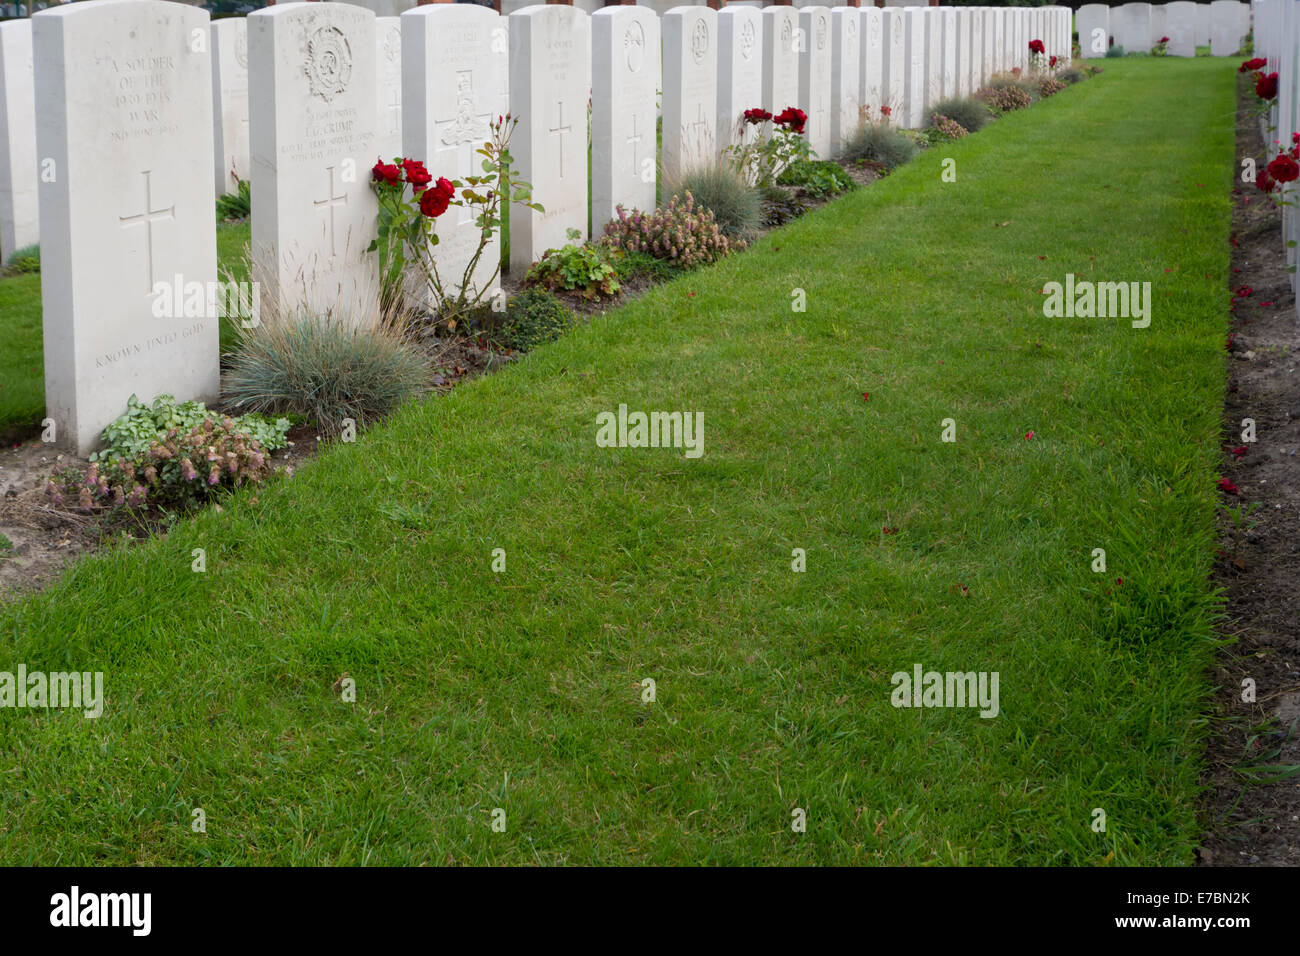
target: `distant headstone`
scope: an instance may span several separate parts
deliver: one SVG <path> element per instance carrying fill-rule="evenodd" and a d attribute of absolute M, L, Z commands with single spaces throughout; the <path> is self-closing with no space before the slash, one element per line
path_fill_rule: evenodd
<path fill-rule="evenodd" d="M 433 4 L 410 9 L 399 18 L 401 31 L 402 136 L 396 152 L 423 161 L 432 176 L 458 180 L 481 174 L 484 158 L 476 152 L 491 138 L 490 123 L 508 111 L 507 79 L 509 67 L 506 21 L 490 8 L 467 4 Z M 439 239 L 433 253 L 443 283 L 455 294 L 481 241 L 481 229 L 475 224 L 476 212 L 472 207 L 452 207 L 438 219 L 436 229 Z M 487 244 L 470 278 L 474 291 L 499 288 L 500 242 L 499 234 Z"/>
<path fill-rule="evenodd" d="M 883 44 L 881 106 L 889 106 L 893 113 L 892 120 L 895 125 L 906 126 L 906 92 L 909 63 L 907 40 L 907 19 L 903 8 L 886 8 L 880 12 L 882 22 Z M 879 115 L 879 106 L 873 115 Z"/>
<path fill-rule="evenodd" d="M 1150 48 L 1151 8 L 1150 3 L 1127 3 L 1119 7 L 1111 9 L 1110 18 L 1112 31 L 1115 38 L 1115 44 L 1123 48 L 1124 52 L 1148 52 Z"/>
<path fill-rule="evenodd" d="M 961 8 L 958 12 L 959 66 L 958 88 L 960 96 L 969 96 L 978 88 L 981 81 L 980 70 L 980 61 L 982 42 L 982 15 L 980 10 L 975 8 Z"/>
<path fill-rule="evenodd" d="M 1000 22 L 998 9 L 993 8 L 982 8 L 983 52 L 981 70 L 982 77 L 978 86 L 982 86 L 998 69 L 997 62 L 997 52 L 1000 35 L 998 31 Z"/>
<path fill-rule="evenodd" d="M 31 20 L 16 20 L 0 24 L 0 264 L 6 263 L 16 250 L 39 242 L 39 223 L 37 186 L 38 170 L 35 137 L 36 129 Z"/>
<path fill-rule="evenodd" d="M 1195 57 L 1196 8 L 1198 4 L 1189 0 L 1177 0 L 1166 5 L 1166 24 L 1167 34 L 1170 38 L 1168 53 L 1172 56 Z"/>
<path fill-rule="evenodd" d="M 856 130 L 860 118 L 859 111 L 862 104 L 860 59 L 862 16 L 859 8 L 840 7 L 830 10 L 831 28 L 831 115 L 829 155 L 835 156 L 840 154 L 848 137 Z"/>
<path fill-rule="evenodd" d="M 805 41 L 805 50 L 800 54 L 798 106 L 808 115 L 806 135 L 811 148 L 820 158 L 829 158 L 831 149 L 832 103 L 832 56 L 831 17 L 829 7 L 804 7 L 799 10 L 799 26 Z"/>
<path fill-rule="evenodd" d="M 880 108 L 885 102 L 884 92 L 885 88 L 884 72 L 885 54 L 884 23 L 881 9 L 871 6 L 860 8 L 861 20 L 859 31 L 861 42 L 859 58 L 861 99 L 863 106 L 869 107 L 869 117 L 874 120 L 880 116 Z"/>
<path fill-rule="evenodd" d="M 660 49 L 660 21 L 648 7 L 616 6 L 598 9 L 591 19 L 593 58 L 592 89 L 592 233 L 601 234 L 604 224 L 617 217 L 617 206 L 651 212 L 656 205 L 656 98 L 659 87 Z"/>
<path fill-rule="evenodd" d="M 376 135 L 378 155 L 388 162 L 403 154 L 403 83 L 401 22 L 399 16 L 376 17 L 375 24 L 376 58 Z"/>
<path fill-rule="evenodd" d="M 212 73 L 207 12 L 164 0 L 102 0 L 50 8 L 31 17 L 36 85 L 36 151 L 49 173 L 39 178 L 42 249 L 42 311 L 47 415 L 55 420 L 57 444 L 83 455 L 96 448 L 103 427 L 124 412 L 132 393 L 148 402 L 166 392 L 181 400 L 215 401 L 219 392 L 218 317 L 208 312 L 206 299 L 188 316 L 173 309 L 177 287 L 213 288 L 217 280 L 216 235 L 210 167 L 213 158 Z"/>
<path fill-rule="evenodd" d="M 1104 58 L 1109 45 L 1110 29 L 1110 7 L 1104 4 L 1094 3 L 1081 6 L 1075 15 L 1082 58 Z"/>
<path fill-rule="evenodd" d="M 543 206 L 543 212 L 516 205 L 511 209 L 510 262 L 512 271 L 521 276 L 549 248 L 560 248 L 569 243 L 568 230 L 575 229 L 585 238 L 588 226 L 588 160 L 586 118 L 591 86 L 591 17 L 581 10 L 565 5 L 533 5 L 511 14 L 508 19 L 510 113 L 519 120 L 511 148 L 519 177 L 532 184 L 532 199 Z"/>
<path fill-rule="evenodd" d="M 249 141 L 249 105 L 247 27 L 246 20 L 241 17 L 220 20 L 211 24 L 211 55 L 213 67 L 213 95 L 216 196 L 237 192 L 239 181 L 248 181 L 250 174 Z"/>
<path fill-rule="evenodd" d="M 922 7 L 923 26 L 922 37 L 923 48 L 922 113 L 917 125 L 922 126 L 928 124 L 933 108 L 942 97 L 943 51 L 943 19 L 945 11 L 941 8 Z"/>
<path fill-rule="evenodd" d="M 1212 56 L 1233 56 L 1240 50 L 1242 42 L 1250 27 L 1250 14 L 1248 6 L 1235 0 L 1215 0 L 1210 4 L 1211 52 Z"/>
<path fill-rule="evenodd" d="M 938 72 L 939 85 L 936 102 L 956 96 L 958 89 L 958 82 L 957 78 L 959 67 L 957 28 L 958 24 L 958 17 L 956 8 L 946 7 L 940 9 L 940 68 Z"/>
<path fill-rule="evenodd" d="M 925 115 L 927 66 L 926 45 L 926 8 L 904 7 L 903 11 L 904 33 L 903 69 L 904 101 L 903 116 L 899 125 L 905 128 L 918 129 L 922 126 Z"/>
<path fill-rule="evenodd" d="M 739 144 L 742 137 L 752 142 L 757 128 L 751 125 L 746 129 L 742 119 L 744 110 L 760 107 L 763 96 L 762 88 L 763 80 L 762 60 L 764 19 L 759 8 L 734 5 L 727 5 L 718 13 L 719 49 L 718 82 L 718 143 L 721 148 Z"/>
<path fill-rule="evenodd" d="M 341 0 L 341 2 L 352 4 L 370 10 L 377 18 L 388 17 L 398 17 L 403 13 L 416 7 L 418 0 Z"/>
<path fill-rule="evenodd" d="M 799 90 L 799 50 L 803 44 L 796 46 L 796 35 L 799 29 L 798 14 L 794 7 L 775 6 L 763 8 L 763 66 L 762 107 L 775 113 L 796 104 Z"/>
<path fill-rule="evenodd" d="M 1166 21 L 1166 4 L 1150 4 L 1149 36 L 1149 48 L 1154 48 L 1164 36 L 1168 36 Z"/>
<path fill-rule="evenodd" d="M 666 180 L 672 183 L 688 171 L 706 166 L 717 159 L 719 150 L 717 140 L 717 90 L 718 44 L 717 11 L 703 6 L 678 6 L 662 17 L 663 67 L 663 100 L 662 164 Z"/>

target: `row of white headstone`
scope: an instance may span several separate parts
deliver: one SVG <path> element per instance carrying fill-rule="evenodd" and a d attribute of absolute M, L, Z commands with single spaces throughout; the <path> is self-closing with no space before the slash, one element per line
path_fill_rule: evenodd
<path fill-rule="evenodd" d="M 1244 39 L 1251 29 L 1251 10 L 1249 4 L 1235 0 L 1214 0 L 1210 3 L 1197 3 L 1179 0 L 1168 4 L 1128 3 L 1113 7 L 1098 3 L 1085 4 L 1078 9 L 1076 23 L 1081 56 L 1085 58 L 1104 57 L 1111 44 L 1127 52 L 1150 52 L 1163 38 L 1168 37 L 1167 51 L 1170 56 L 1195 57 L 1197 47 L 1209 46 L 1212 56 L 1231 56 L 1239 50 Z"/>
<path fill-rule="evenodd" d="M 1261 120 L 1262 131 L 1266 142 L 1276 141 L 1275 150 L 1291 147 L 1294 134 L 1300 131 L 1300 0 L 1255 0 L 1251 7 L 1256 26 L 1253 55 L 1267 60 L 1264 72 L 1278 73 L 1278 93 L 1270 109 Z M 1300 243 L 1300 218 L 1290 204 L 1282 207 L 1283 237 L 1289 266 L 1295 267 L 1297 260 L 1296 248 Z M 1290 280 L 1293 291 L 1297 288 L 1296 272 L 1292 271 Z M 1277 155 L 1274 151 L 1261 158 L 1266 163 Z M 1296 189 L 1294 183 L 1288 189 Z"/>
<path fill-rule="evenodd" d="M 518 170 L 545 211 L 516 207 L 511 214 L 511 262 L 520 269 L 589 227 L 587 111 L 591 100 L 593 222 L 598 232 L 616 205 L 654 207 L 656 118 L 663 116 L 662 168 L 674 174 L 716 156 L 745 108 L 800 106 L 809 114 L 809 137 L 822 155 L 857 121 L 858 105 L 891 104 L 907 126 L 919 126 L 938 98 L 969 93 L 993 72 L 1028 65 L 1028 41 L 1041 38 L 1052 55 L 1067 57 L 1071 40 L 1067 8 L 788 8 L 677 8 L 661 18 L 645 7 L 618 6 L 587 14 L 564 5 L 533 6 L 504 17 L 470 4 L 435 4 L 407 11 L 392 30 L 363 7 L 335 2 L 290 3 L 256 11 L 240 27 L 212 26 L 205 11 L 163 0 L 97 0 L 41 11 L 30 20 L 35 96 L 35 148 L 21 163 L 38 174 L 47 411 L 63 444 L 84 454 L 131 394 L 215 400 L 219 392 L 218 317 L 210 309 L 217 270 L 212 178 L 194 172 L 212 168 L 218 142 L 248 130 L 253 256 L 271 301 L 321 314 L 376 295 L 376 262 L 367 249 L 378 211 L 368 172 L 378 157 L 397 154 L 398 140 L 380 135 L 400 101 L 402 153 L 425 161 L 433 175 L 459 178 L 474 171 L 491 120 L 508 111 L 520 120 L 510 147 Z M 478 237 L 469 215 L 455 208 L 438 222 L 440 266 L 455 276 Z M 241 86 L 222 66 L 247 64 L 248 122 L 228 117 L 224 90 Z"/>

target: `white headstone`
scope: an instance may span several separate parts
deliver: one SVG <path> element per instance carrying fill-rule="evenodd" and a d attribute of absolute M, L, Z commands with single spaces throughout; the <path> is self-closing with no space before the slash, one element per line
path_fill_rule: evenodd
<path fill-rule="evenodd" d="M 958 11 L 959 63 L 958 89 L 960 95 L 964 97 L 971 95 L 978 87 L 980 82 L 979 61 L 982 42 L 982 18 L 981 11 L 975 8 L 963 8 Z"/>
<path fill-rule="evenodd" d="M 1166 4 L 1150 4 L 1151 12 L 1149 26 L 1149 43 L 1151 48 L 1155 47 L 1163 37 L 1168 36 L 1168 31 L 1166 27 Z"/>
<path fill-rule="evenodd" d="M 666 180 L 671 183 L 687 171 L 706 166 L 715 161 L 719 152 L 717 140 L 717 90 L 718 44 L 717 12 L 705 6 L 675 7 L 664 16 L 662 22 L 663 39 L 662 164 Z"/>
<path fill-rule="evenodd" d="M 400 17 L 376 17 L 375 24 L 376 58 L 376 134 L 378 155 L 388 162 L 403 154 L 403 101 L 402 38 Z"/>
<path fill-rule="evenodd" d="M 926 27 L 927 19 L 926 8 L 905 7 L 903 11 L 904 29 L 903 76 L 904 84 L 904 102 L 903 115 L 899 124 L 904 128 L 919 129 L 924 123 L 925 118 L 927 65 L 926 46 Z"/>
<path fill-rule="evenodd" d="M 250 179 L 247 26 L 244 17 L 222 19 L 211 24 L 211 55 L 213 67 L 213 95 L 216 192 L 218 196 L 236 192 L 238 183 Z"/>
<path fill-rule="evenodd" d="M 1166 5 L 1166 30 L 1169 37 L 1168 53 L 1172 56 L 1195 57 L 1196 3 L 1186 0 L 1177 0 Z"/>
<path fill-rule="evenodd" d="M 932 110 L 942 96 L 943 54 L 943 8 L 927 8 L 922 9 L 924 23 L 923 46 L 924 70 L 924 98 L 922 127 L 929 122 Z"/>
<path fill-rule="evenodd" d="M 1000 35 L 999 31 L 1001 21 L 999 17 L 999 11 L 994 8 L 982 8 L 983 50 L 980 87 L 998 70 L 997 52 Z"/>
<path fill-rule="evenodd" d="M 510 110 L 506 84 L 509 68 L 506 20 L 489 8 L 467 4 L 436 4 L 416 7 L 400 15 L 402 134 L 396 153 L 424 162 L 431 176 L 458 181 L 472 175 L 482 175 L 483 157 L 477 153 L 491 137 L 490 123 Z M 438 243 L 433 252 L 441 280 L 453 293 L 457 291 L 482 238 L 473 207 L 452 207 L 437 220 Z M 498 233 L 485 248 L 469 281 L 474 293 L 499 287 L 500 237 Z"/>
<path fill-rule="evenodd" d="M 356 5 L 369 10 L 378 18 L 385 17 L 398 17 L 408 10 L 415 8 L 418 0 L 340 0 L 343 2 Z"/>
<path fill-rule="evenodd" d="M 83 455 L 97 446 L 101 430 L 124 411 L 132 393 L 147 402 L 166 392 L 181 400 L 215 401 L 219 392 L 218 316 L 164 317 L 172 292 L 155 301 L 159 285 L 217 283 L 216 232 L 209 166 L 213 156 L 212 79 L 208 13 L 164 0 L 102 0 L 56 7 L 32 17 L 36 86 L 37 154 L 52 165 L 52 176 L 41 178 L 42 306 L 47 414 L 56 421 L 58 444 Z"/>
<path fill-rule="evenodd" d="M 745 109 L 758 108 L 762 105 L 762 50 L 764 21 L 759 8 L 728 4 L 718 15 L 719 47 L 718 88 L 718 142 L 720 147 L 739 144 L 742 137 L 752 142 L 758 127 L 742 123 Z"/>
<path fill-rule="evenodd" d="M 869 107 L 869 118 L 876 119 L 881 115 L 880 108 L 886 102 L 884 96 L 885 85 L 884 76 L 885 53 L 882 9 L 871 6 L 860 8 L 861 20 L 859 32 L 861 42 L 859 58 L 861 101 L 863 106 Z"/>
<path fill-rule="evenodd" d="M 364 305 L 378 295 L 377 258 L 366 250 L 375 234 L 377 203 L 370 185 L 370 170 L 376 160 L 375 17 L 368 9 L 350 3 L 303 3 L 279 5 L 249 13 L 250 145 L 252 173 L 252 254 L 270 288 L 263 290 L 282 310 L 341 315 Z"/>
<path fill-rule="evenodd" d="M 1196 7 L 1196 24 L 1195 41 L 1197 46 L 1210 46 L 1210 4 L 1206 2 L 1197 2 Z"/>
<path fill-rule="evenodd" d="M 831 89 L 830 93 L 831 113 L 829 156 L 841 154 L 845 142 L 857 127 L 862 103 L 860 58 L 862 18 L 860 8 L 838 7 L 831 10 Z"/>
<path fill-rule="evenodd" d="M 999 19 L 998 68 L 999 72 L 1009 71 L 1014 64 L 1015 57 L 1013 47 L 1016 40 L 1016 21 L 1014 15 L 1014 11 L 1008 8 L 1000 8 L 995 11 Z"/>
<path fill-rule="evenodd" d="M 812 149 L 821 159 L 829 158 L 831 150 L 832 102 L 832 54 L 831 17 L 829 8 L 819 6 L 799 9 L 799 25 L 806 44 L 799 61 L 799 92 L 798 105 L 808 116 L 806 135 Z"/>
<path fill-rule="evenodd" d="M 592 90 L 592 232 L 600 234 L 605 223 L 616 217 L 619 204 L 627 210 L 653 211 L 656 203 L 656 102 L 659 85 L 660 49 L 660 21 L 648 7 L 616 6 L 598 9 L 591 19 L 593 59 Z M 735 23 L 737 18 L 729 15 L 727 22 Z M 756 82 L 752 102 L 757 102 Z"/>
<path fill-rule="evenodd" d="M 957 77 L 959 67 L 957 33 L 957 12 L 955 8 L 940 7 L 939 41 L 940 45 L 937 95 L 935 102 L 955 96 L 958 88 Z"/>
<path fill-rule="evenodd" d="M 0 264 L 5 263 L 16 250 L 39 242 L 35 102 L 31 24 L 28 19 L 0 23 Z"/>
<path fill-rule="evenodd" d="M 1239 51 L 1243 39 L 1249 28 L 1249 8 L 1236 0 L 1215 0 L 1210 4 L 1211 52 L 1212 56 L 1233 56 Z"/>
<path fill-rule="evenodd" d="M 520 120 L 511 147 L 519 177 L 533 185 L 532 199 L 544 207 L 542 213 L 517 205 L 511 209 L 511 269 L 520 275 L 549 248 L 560 248 L 569 243 L 568 230 L 576 229 L 585 237 L 588 223 L 588 160 L 586 126 L 587 104 L 591 89 L 591 16 L 579 9 L 562 5 L 534 5 L 512 13 L 508 19 L 510 113 Z"/>
<path fill-rule="evenodd" d="M 1076 21 L 1082 58 L 1104 58 L 1109 45 L 1110 27 L 1110 7 L 1104 4 L 1094 3 L 1081 6 L 1076 15 Z"/>
<path fill-rule="evenodd" d="M 1127 3 L 1119 7 L 1112 8 L 1110 16 L 1112 30 L 1116 45 L 1123 47 L 1124 52 L 1146 52 L 1150 50 L 1151 5 L 1147 3 Z"/>
<path fill-rule="evenodd" d="M 905 103 L 906 99 L 907 73 L 909 68 L 908 48 L 906 39 L 907 19 L 903 8 L 886 8 L 880 11 L 882 26 L 883 45 L 881 103 L 874 110 L 873 115 L 880 115 L 880 107 L 887 106 L 892 110 L 892 122 L 901 126 L 907 126 Z"/>
<path fill-rule="evenodd" d="M 798 28 L 798 12 L 792 7 L 776 6 L 763 9 L 763 56 L 762 107 L 775 113 L 797 104 L 799 80 L 799 54 L 795 39 Z"/>

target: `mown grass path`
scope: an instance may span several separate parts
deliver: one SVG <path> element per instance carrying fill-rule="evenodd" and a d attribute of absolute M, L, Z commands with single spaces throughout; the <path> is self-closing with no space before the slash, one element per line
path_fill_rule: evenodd
<path fill-rule="evenodd" d="M 164 540 L 85 561 L 46 594 L 0 611 L 0 668 L 104 670 L 109 701 L 103 718 L 0 710 L 0 861 L 23 862 L 428 863 L 1188 863 L 1199 834 L 1195 808 L 1214 607 L 1208 596 L 1224 364 L 1234 62 L 1157 59 L 1103 63 L 1107 72 L 780 230 L 745 254 L 661 288 L 507 370 L 405 412 L 283 482 L 181 524 Z M 1146 330 L 1123 319 L 1044 319 L 1042 286 L 1070 273 L 1093 280 L 1153 282 L 1154 318 Z M 705 456 L 688 461 L 680 450 L 596 448 L 595 417 L 618 407 L 704 412 Z M 1000 713 L 891 707 L 891 673 L 924 669 L 1000 673 Z M 357 681 L 357 703 L 344 704 L 330 687 L 345 671 Z M 191 833 L 192 808 L 206 811 L 207 834 Z M 791 572 L 793 548 L 807 549 L 807 572 Z M 1106 549 L 1108 572 L 1092 573 L 1092 549 Z M 956 420 L 957 442 L 940 442 L 943 418 Z M 791 832 L 793 809 L 807 810 L 807 833 Z M 941 182 L 943 158 L 956 159 L 957 182 Z M 192 549 L 206 549 L 206 573 L 191 572 Z M 492 549 L 506 549 L 506 572 L 491 572 Z M 643 679 L 656 681 L 657 702 L 642 704 Z M 806 290 L 807 312 L 791 311 L 793 289 Z M 506 810 L 506 832 L 491 831 L 494 807 Z"/>

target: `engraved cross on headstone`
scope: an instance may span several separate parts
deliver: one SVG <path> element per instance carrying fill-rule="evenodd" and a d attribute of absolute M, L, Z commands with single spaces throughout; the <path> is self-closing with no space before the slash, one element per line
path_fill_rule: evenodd
<path fill-rule="evenodd" d="M 334 166 L 328 166 L 327 170 L 329 178 L 329 188 L 327 198 L 313 202 L 317 208 L 324 207 L 328 209 L 329 215 L 329 228 L 330 236 L 331 256 L 337 255 L 335 217 L 335 210 L 337 206 L 347 204 L 347 195 L 345 191 L 342 195 L 335 195 L 334 184 Z"/>
<path fill-rule="evenodd" d="M 174 220 L 175 205 L 162 209 L 153 209 L 151 190 L 151 170 L 146 170 L 141 173 L 145 179 L 145 204 L 144 211 L 138 214 L 119 218 L 121 227 L 125 229 L 144 224 L 146 231 L 146 240 L 148 283 L 147 295 L 152 295 L 154 287 L 153 226 L 155 222 Z"/>
<path fill-rule="evenodd" d="M 565 147 L 567 135 L 572 129 L 571 124 L 565 126 L 563 118 L 563 108 L 564 104 L 562 100 L 558 102 L 558 117 L 557 126 L 550 128 L 549 132 L 559 134 L 559 167 L 561 180 L 565 177 L 564 167 Z"/>
<path fill-rule="evenodd" d="M 702 101 L 697 103 L 697 119 L 687 125 L 692 134 L 688 137 L 688 154 L 692 160 L 701 160 L 706 157 L 712 146 L 713 131 L 710 121 L 706 118 Z"/>
<path fill-rule="evenodd" d="M 632 146 L 633 162 L 633 172 L 639 175 L 640 171 L 639 152 L 639 144 L 643 139 L 643 135 L 637 132 L 637 115 L 634 113 L 632 117 L 632 134 L 626 140 L 626 144 Z"/>

